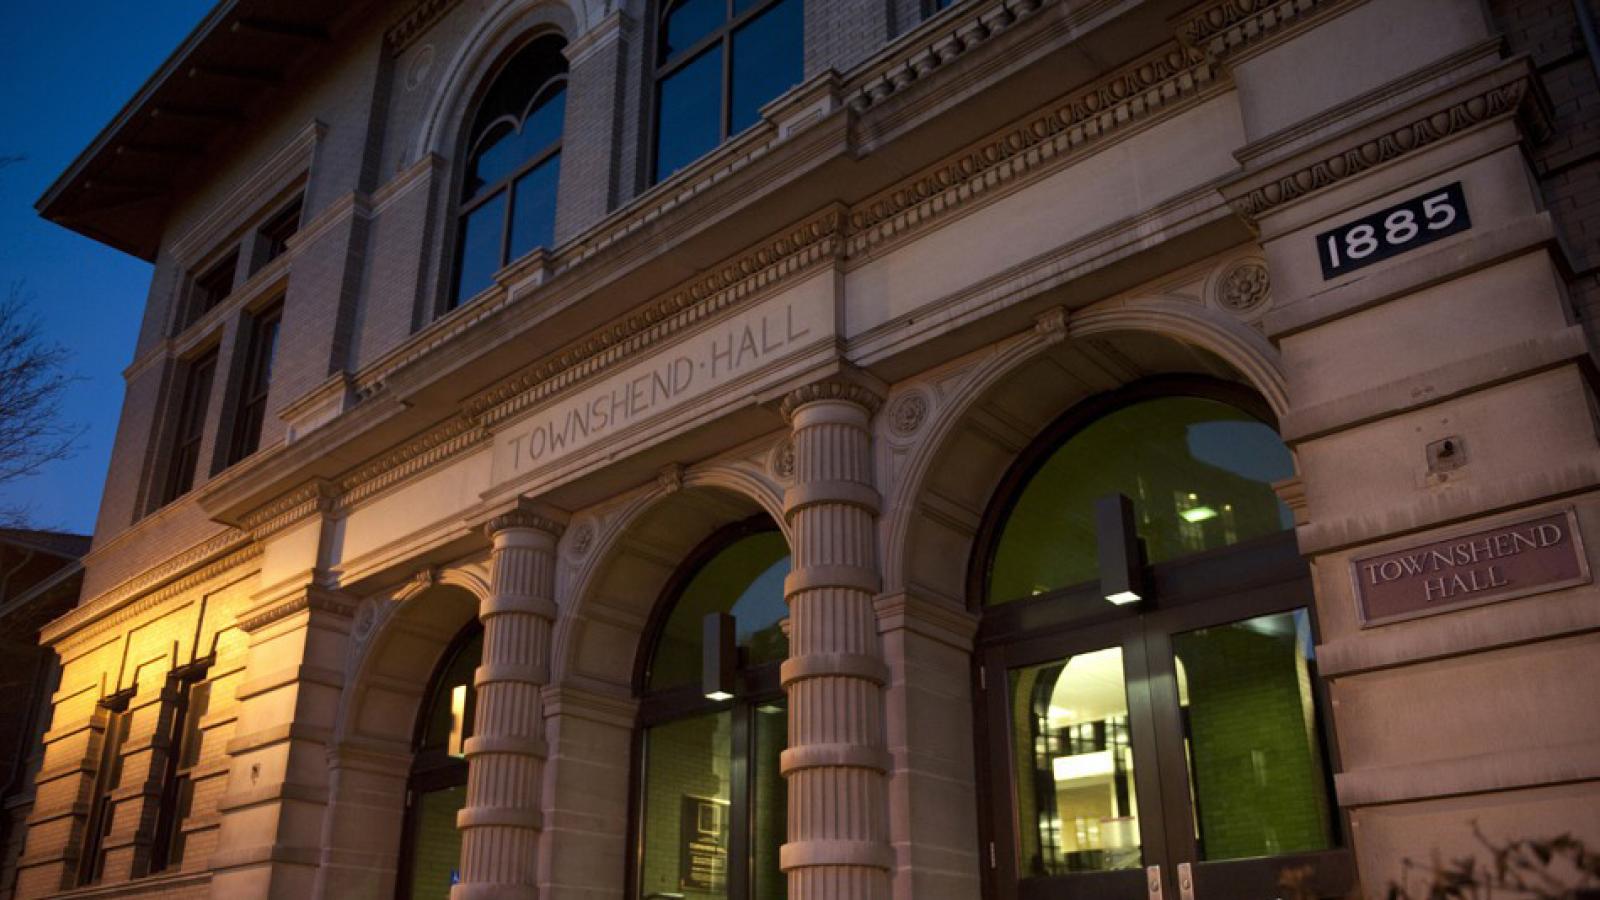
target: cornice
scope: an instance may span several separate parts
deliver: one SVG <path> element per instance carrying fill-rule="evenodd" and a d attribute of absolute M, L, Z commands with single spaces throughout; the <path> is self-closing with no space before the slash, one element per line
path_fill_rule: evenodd
<path fill-rule="evenodd" d="M 1413 113 L 1401 124 L 1384 130 L 1338 152 L 1299 165 L 1287 171 L 1270 175 L 1264 183 L 1257 183 L 1261 176 L 1248 176 L 1240 182 L 1247 186 L 1240 192 L 1228 190 L 1230 207 L 1255 230 L 1261 218 L 1284 206 L 1378 166 L 1407 155 L 1497 118 L 1520 114 L 1536 138 L 1546 132 L 1548 117 L 1531 75 L 1525 73 L 1448 101 L 1443 105 L 1433 104 Z"/>
<path fill-rule="evenodd" d="M 883 392 L 878 386 L 866 384 L 861 378 L 840 375 L 802 386 L 791 391 L 784 396 L 779 405 L 779 410 L 786 421 L 791 421 L 795 413 L 800 407 L 816 402 L 837 401 L 848 403 L 864 408 L 870 416 L 876 414 L 883 402 Z"/>
<path fill-rule="evenodd" d="M 1243 51 L 1259 49 L 1263 44 L 1286 35 L 1292 28 L 1355 5 L 1366 0 L 1212 0 L 1179 16 L 1176 29 L 1179 38 L 1187 45 L 1202 50 L 1212 59 L 1220 62 L 1235 61 Z"/>
<path fill-rule="evenodd" d="M 239 618 L 238 625 L 245 633 L 251 633 L 302 611 L 323 611 L 346 619 L 353 616 L 358 603 L 336 591 L 310 584 L 296 591 L 286 599 L 276 600 L 260 606 Z"/>
<path fill-rule="evenodd" d="M 326 479 L 319 478 L 308 482 L 300 488 L 242 517 L 241 526 L 255 540 L 259 541 L 317 513 L 329 511 L 337 495 L 336 486 Z"/>
<path fill-rule="evenodd" d="M 398 21 L 389 28 L 385 35 L 386 44 L 392 54 L 398 54 L 412 43 L 435 23 L 455 4 L 456 0 L 423 0 L 416 4 Z"/>
<path fill-rule="evenodd" d="M 565 528 L 565 522 L 549 514 L 535 505 L 519 502 L 517 505 L 498 513 L 487 520 L 484 526 L 485 532 L 492 537 L 503 531 L 514 529 L 535 530 L 559 538 Z"/>
<path fill-rule="evenodd" d="M 168 252 L 182 267 L 191 267 L 197 259 L 207 253 L 220 238 L 237 227 L 245 219 L 259 211 L 259 207 L 274 193 L 309 167 L 317 143 L 326 134 L 327 126 L 319 120 L 312 119 L 204 217 L 171 243 Z"/>
<path fill-rule="evenodd" d="M 337 509 L 346 510 L 400 482 L 487 439 L 489 433 L 474 416 L 457 416 L 392 451 L 366 463 L 340 478 L 337 485 Z"/>
<path fill-rule="evenodd" d="M 206 582 L 248 565 L 262 554 L 262 544 L 246 542 L 229 552 L 217 549 L 215 540 L 200 545 L 104 593 L 91 603 L 80 607 L 46 625 L 41 632 L 41 645 L 76 645 L 140 616 L 178 595 Z M 162 576 L 181 571 L 198 560 L 210 560 L 159 585 Z M 241 532 L 231 531 L 223 536 L 245 541 Z"/>
<path fill-rule="evenodd" d="M 1215 81 L 1212 65 L 1200 53 L 1172 42 L 1130 63 L 1111 74 L 1068 94 L 1063 102 L 1051 106 L 874 195 L 850 209 L 848 255 L 853 258 L 871 251 L 875 246 L 974 203 L 982 195 L 995 192 L 1046 166 L 1057 167 L 1089 150 L 1099 150 L 1107 139 L 1129 132 L 1171 108 L 1203 94 Z"/>

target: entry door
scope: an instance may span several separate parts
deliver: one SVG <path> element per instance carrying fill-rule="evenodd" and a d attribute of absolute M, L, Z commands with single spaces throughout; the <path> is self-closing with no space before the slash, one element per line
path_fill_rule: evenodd
<path fill-rule="evenodd" d="M 1001 900 L 1045 898 L 1113 900 L 1289 900 L 1343 896 L 1354 883 L 1353 864 L 1342 842 L 1331 786 L 1332 761 L 1323 728 L 1309 612 L 1311 588 L 1290 541 L 1217 553 L 1202 561 L 1156 570 L 1153 596 L 1134 608 L 1114 608 L 1089 593 L 1007 611 L 980 639 L 980 689 L 983 699 L 992 893 Z"/>

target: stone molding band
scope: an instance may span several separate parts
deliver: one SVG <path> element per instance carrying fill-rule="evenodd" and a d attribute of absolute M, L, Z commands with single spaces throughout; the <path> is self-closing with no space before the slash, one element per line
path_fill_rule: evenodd
<path fill-rule="evenodd" d="M 801 657 L 792 657 L 780 663 L 780 683 L 786 688 L 794 683 L 812 678 L 825 677 L 845 677 L 866 680 L 881 686 L 889 684 L 890 674 L 888 666 L 878 657 L 853 653 L 816 653 Z"/>
<path fill-rule="evenodd" d="M 467 807 L 457 811 L 457 828 L 474 827 L 503 827 L 533 830 L 542 829 L 542 814 L 540 810 L 517 807 Z"/>
<path fill-rule="evenodd" d="M 784 585 L 785 596 L 791 598 L 804 592 L 830 588 L 841 588 L 876 594 L 881 588 L 881 576 L 875 569 L 849 565 L 819 565 L 793 569 L 785 578 Z"/>
<path fill-rule="evenodd" d="M 887 846 L 876 842 L 836 840 L 813 840 L 785 843 L 780 849 L 780 866 L 785 870 L 822 866 L 855 866 L 888 870 L 893 866 L 893 851 Z"/>
<path fill-rule="evenodd" d="M 789 747 L 780 753 L 780 771 L 786 776 L 805 769 L 838 767 L 869 770 L 880 773 L 888 773 L 892 766 L 892 755 L 885 749 L 866 745 L 835 743 L 822 743 Z"/>
<path fill-rule="evenodd" d="M 791 517 L 800 510 L 821 504 L 844 504 L 862 508 L 876 515 L 881 509 L 882 502 L 881 495 L 870 486 L 850 481 L 811 481 L 786 488 L 784 499 L 785 514 Z"/>
<path fill-rule="evenodd" d="M 513 663 L 498 662 L 481 664 L 475 671 L 474 686 L 480 688 L 486 685 L 500 683 L 529 684 L 541 686 L 549 682 L 547 665 L 524 665 Z"/>
<path fill-rule="evenodd" d="M 553 623 L 558 616 L 558 606 L 550 597 L 522 595 L 505 592 L 492 594 L 479 602 L 479 619 L 487 619 L 502 615 L 530 615 Z"/>

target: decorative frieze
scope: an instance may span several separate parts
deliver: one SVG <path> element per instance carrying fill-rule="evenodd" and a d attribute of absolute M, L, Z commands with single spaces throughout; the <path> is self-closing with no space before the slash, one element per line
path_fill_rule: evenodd
<path fill-rule="evenodd" d="M 1312 162 L 1230 200 L 1234 212 L 1255 228 L 1261 218 L 1280 207 L 1500 116 L 1526 114 L 1530 129 L 1538 136 L 1544 129 L 1545 115 L 1541 104 L 1533 100 L 1536 92 L 1527 76 L 1494 86 L 1440 109 L 1431 110 L 1415 119 L 1332 155 Z"/>
<path fill-rule="evenodd" d="M 249 513 L 242 517 L 241 524 L 254 540 L 260 541 L 279 531 L 320 512 L 326 512 L 331 509 L 337 494 L 336 486 L 328 480 L 319 478 L 311 481 L 295 491 Z"/>
<path fill-rule="evenodd" d="M 1141 125 L 1157 113 L 1200 95 L 1214 83 L 1212 65 L 1202 54 L 1173 42 L 1072 93 L 1061 102 L 938 163 L 851 208 L 849 218 L 848 256 L 854 257 L 869 251 L 877 244 L 928 223 L 1014 183 L 1023 176 L 1059 166 L 1082 151 Z"/>
<path fill-rule="evenodd" d="M 340 479 L 338 506 L 341 510 L 348 509 L 376 494 L 443 461 L 447 460 L 487 439 L 489 432 L 469 416 L 457 416 L 394 450 L 363 465 Z"/>
<path fill-rule="evenodd" d="M 351 618 L 354 614 L 358 605 L 355 601 L 335 591 L 315 586 L 304 586 L 286 598 L 260 606 L 238 620 L 239 627 L 246 633 L 251 633 L 300 612 L 308 610 L 326 612 L 339 617 Z"/>
<path fill-rule="evenodd" d="M 391 53 L 398 54 L 429 29 L 455 4 L 456 0 L 420 0 L 400 20 L 390 27 L 385 36 L 386 43 Z"/>
<path fill-rule="evenodd" d="M 1302 24 L 1337 7 L 1352 5 L 1348 0 L 1222 0 L 1201 6 L 1187 14 L 1178 28 L 1179 37 L 1188 45 L 1203 50 L 1214 59 L 1221 61 L 1252 45 L 1256 45 L 1283 32 L 1293 25 Z"/>

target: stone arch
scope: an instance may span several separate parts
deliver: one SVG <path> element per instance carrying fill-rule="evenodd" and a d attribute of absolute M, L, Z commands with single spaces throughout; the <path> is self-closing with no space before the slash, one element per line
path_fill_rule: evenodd
<path fill-rule="evenodd" d="M 623 500 L 600 521 L 580 521 L 568 530 L 568 546 L 580 528 L 594 528 L 584 560 L 567 571 L 557 594 L 564 599 L 553 640 L 553 683 L 600 688 L 619 695 L 631 692 L 634 661 L 646 623 L 668 579 L 692 549 L 718 528 L 763 512 L 790 538 L 783 516 L 782 488 L 756 463 L 741 461 L 664 472 L 659 484 Z"/>
<path fill-rule="evenodd" d="M 1239 383 L 1257 391 L 1279 417 L 1288 410 L 1287 383 L 1277 351 L 1265 337 L 1239 320 L 1181 297 L 1157 296 L 1107 300 L 1069 315 L 1060 309 L 1041 316 L 1036 329 L 951 366 L 914 385 L 899 388 L 889 399 L 891 410 L 899 395 L 919 390 L 931 405 L 924 425 L 898 448 L 892 433 L 886 443 L 897 460 L 887 496 L 883 546 L 886 590 L 891 593 L 907 590 L 965 607 L 968 568 L 980 522 L 1005 471 L 1038 432 L 1077 402 L 1139 379 L 1160 374 L 1201 374 Z"/>
<path fill-rule="evenodd" d="M 445 66 L 422 121 L 412 158 L 420 159 L 431 153 L 447 159 L 453 159 L 461 130 L 478 89 L 494 68 L 512 48 L 539 34 L 559 33 L 570 43 L 600 19 L 589 10 L 585 0 L 500 0 L 474 26 Z"/>
<path fill-rule="evenodd" d="M 486 567 L 480 562 L 425 572 L 400 587 L 367 599 L 358 608 L 352 635 L 355 653 L 345 680 L 335 732 L 329 743 L 329 801 L 323 821 L 323 854 L 317 877 L 316 897 L 385 900 L 394 896 L 407 782 L 412 767 L 412 736 L 430 679 L 449 644 L 477 615 L 479 604 L 489 591 Z"/>

